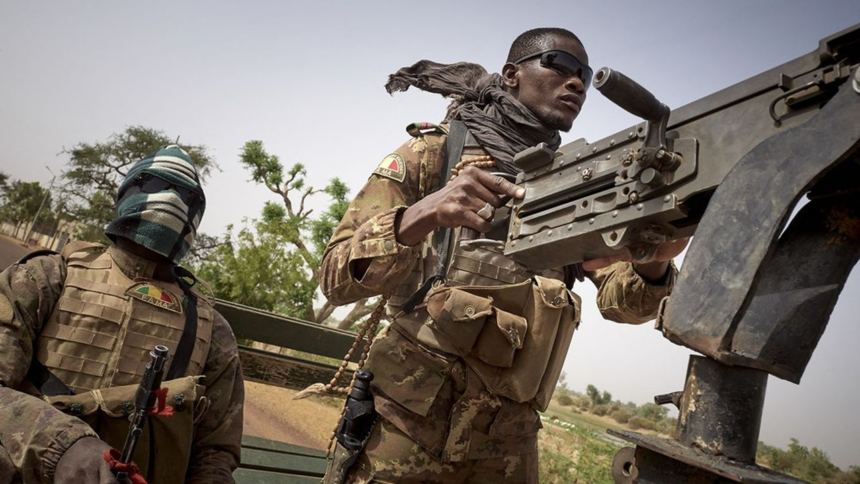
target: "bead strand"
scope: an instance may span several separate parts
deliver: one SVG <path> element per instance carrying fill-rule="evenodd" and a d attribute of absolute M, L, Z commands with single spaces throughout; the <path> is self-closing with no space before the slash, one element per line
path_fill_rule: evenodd
<path fill-rule="evenodd" d="M 474 166 L 478 168 L 491 168 L 496 166 L 495 162 L 490 155 L 479 155 L 463 159 L 456 164 L 451 170 L 451 175 L 450 181 L 457 177 L 462 170 L 469 166 Z"/>

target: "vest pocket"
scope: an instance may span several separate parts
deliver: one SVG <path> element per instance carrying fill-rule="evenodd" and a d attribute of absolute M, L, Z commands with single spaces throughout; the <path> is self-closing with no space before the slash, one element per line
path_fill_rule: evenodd
<path fill-rule="evenodd" d="M 443 358 L 420 348 L 395 331 L 389 328 L 379 335 L 373 343 L 365 366 L 374 374 L 372 386 L 409 411 L 422 416 L 426 416 L 448 376 L 452 363 Z"/>
<path fill-rule="evenodd" d="M 461 354 L 469 354 L 483 331 L 487 317 L 493 313 L 493 299 L 489 297 L 483 297 L 455 288 L 447 288 L 429 296 L 427 302 L 427 310 L 432 319 L 432 323 L 449 341 Z"/>
<path fill-rule="evenodd" d="M 524 317 L 494 308 L 493 315 L 486 320 L 484 327 L 475 344 L 472 353 L 485 363 L 494 366 L 508 368 L 512 366 L 516 351 L 522 348 L 528 327 L 528 323 Z"/>

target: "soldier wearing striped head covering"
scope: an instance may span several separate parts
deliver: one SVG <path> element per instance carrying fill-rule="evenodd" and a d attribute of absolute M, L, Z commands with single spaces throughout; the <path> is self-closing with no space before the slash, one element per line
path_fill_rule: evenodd
<path fill-rule="evenodd" d="M 149 415 L 140 441 L 132 457 L 137 466 L 131 482 L 233 484 L 232 472 L 239 465 L 244 391 L 236 340 L 226 320 L 214 309 L 210 291 L 198 289 L 205 284 L 177 265 L 192 245 L 205 208 L 205 199 L 196 168 L 186 151 L 171 144 L 134 164 L 119 189 L 117 203 L 118 216 L 104 231 L 114 243 L 110 246 L 76 241 L 66 245 L 60 255 L 46 250 L 33 253 L 0 273 L 0 425 L 0 483 L 116 483 L 111 473 L 121 468 L 104 452 L 122 448 L 129 425 L 128 414 L 154 345 L 167 346 L 170 357 L 166 363 L 161 406 L 170 405 L 172 410 Z"/>
<path fill-rule="evenodd" d="M 123 237 L 160 255 L 177 264 L 188 251 L 192 244 L 205 208 L 205 200 L 196 168 L 187 153 L 176 145 L 168 145 L 136 163 L 131 169 L 119 189 L 117 203 L 118 217 L 107 226 L 105 234 L 115 242 L 117 237 Z"/>

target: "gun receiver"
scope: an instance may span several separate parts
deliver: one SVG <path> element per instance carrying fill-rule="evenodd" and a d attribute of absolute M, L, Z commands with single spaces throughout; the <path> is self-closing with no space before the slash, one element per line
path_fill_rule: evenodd
<path fill-rule="evenodd" d="M 542 145 L 520 152 L 514 160 L 524 170 L 516 181 L 527 190 L 525 199 L 513 201 L 504 254 L 535 269 L 548 269 L 613 254 L 627 246 L 636 261 L 649 261 L 659 243 L 693 235 L 715 190 L 738 161 L 763 141 L 809 122 L 843 85 L 852 86 L 851 76 L 859 60 L 854 50 L 840 44 L 846 36 L 824 39 L 818 50 L 673 111 L 643 87 L 617 71 L 603 67 L 595 75 L 595 87 L 616 104 L 645 121 L 592 144 L 580 139 L 552 151 Z"/>
<path fill-rule="evenodd" d="M 143 427 L 148 416 L 155 406 L 156 402 L 156 391 L 160 389 L 163 380 L 165 363 L 169 357 L 169 352 L 167 347 L 157 344 L 150 353 L 152 360 L 147 365 L 143 376 L 135 395 L 135 410 L 130 420 L 129 430 L 123 448 L 120 459 L 120 463 L 125 464 L 132 462 L 135 449 L 138 441 L 143 432 Z M 118 471 L 115 478 L 121 483 L 127 482 L 129 475 L 124 471 Z"/>

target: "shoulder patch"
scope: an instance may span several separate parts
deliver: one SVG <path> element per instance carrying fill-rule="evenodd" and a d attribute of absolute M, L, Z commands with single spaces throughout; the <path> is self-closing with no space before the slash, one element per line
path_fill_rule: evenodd
<path fill-rule="evenodd" d="M 151 304 L 176 313 L 183 314 L 183 309 L 180 300 L 171 292 L 165 289 L 162 289 L 150 283 L 136 283 L 124 292 L 130 296 L 146 303 Z"/>
<path fill-rule="evenodd" d="M 398 182 L 403 182 L 406 176 L 406 164 L 402 156 L 397 153 L 391 153 L 383 159 L 373 173 L 384 177 L 392 179 Z"/>

